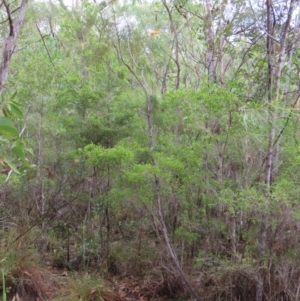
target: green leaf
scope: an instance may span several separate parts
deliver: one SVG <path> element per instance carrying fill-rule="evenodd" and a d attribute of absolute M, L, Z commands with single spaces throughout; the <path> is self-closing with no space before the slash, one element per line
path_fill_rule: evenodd
<path fill-rule="evenodd" d="M 24 150 L 24 152 L 26 152 L 32 155 L 33 157 L 34 154 L 32 149 L 30 148 L 25 147 Z"/>
<path fill-rule="evenodd" d="M 13 124 L 10 119 L 6 118 L 7 117 L 0 116 L 0 135 L 3 135 L 9 138 L 12 136 L 14 136 L 18 137 L 19 135 L 18 131 L 17 130 Z"/>
<path fill-rule="evenodd" d="M 3 115 L 6 117 L 10 117 L 10 112 L 8 108 L 6 107 L 2 109 Z"/>
<path fill-rule="evenodd" d="M 15 98 L 17 94 L 17 91 L 15 91 L 10 98 L 10 100 L 16 99 Z"/>
<path fill-rule="evenodd" d="M 18 118 L 21 118 L 19 119 L 23 118 L 23 114 L 18 105 L 17 105 L 13 102 L 11 102 L 10 105 L 10 109 L 12 114 Z"/>
<path fill-rule="evenodd" d="M 24 152 L 26 148 L 25 147 L 23 143 L 19 140 L 17 140 L 13 145 L 11 149 L 14 154 L 24 162 L 26 162 L 26 160 Z"/>
<path fill-rule="evenodd" d="M 17 168 L 6 156 L 2 156 L 4 161 L 16 174 L 20 174 L 19 170 Z"/>
<path fill-rule="evenodd" d="M 18 169 L 21 174 L 23 174 L 27 172 L 32 169 L 36 168 L 36 167 L 35 165 L 31 165 L 27 163 L 19 167 L 19 169 Z"/>

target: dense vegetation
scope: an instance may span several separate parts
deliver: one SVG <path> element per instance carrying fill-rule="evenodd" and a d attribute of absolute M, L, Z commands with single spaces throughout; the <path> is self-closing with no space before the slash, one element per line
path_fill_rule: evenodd
<path fill-rule="evenodd" d="M 70 5 L 62 0 L 56 2 L 23 1 L 2 2 L 0 9 L 3 62 L 9 62 L 8 78 L 2 77 L 5 64 L 0 65 L 1 114 L 0 119 L 1 196 L 0 203 L 0 259 L 4 281 L 14 294 L 17 290 L 15 283 L 36 266 L 49 266 L 87 273 L 107 279 L 114 276 L 120 279 L 140 279 L 139 287 L 144 286 L 136 300 L 169 297 L 173 300 L 192 298 L 196 300 L 299 300 L 300 290 L 300 198 L 300 152 L 299 109 L 300 27 L 299 3 L 295 0 L 223 1 L 204 0 L 198 1 L 176 0 L 77 2 Z M 15 46 L 8 52 L 6 46 L 22 4 L 27 6 L 26 14 Z M 73 292 L 68 300 L 110 300 L 100 295 L 89 299 Z M 23 282 L 22 292 L 30 293 Z M 47 299 L 50 295 L 45 294 L 35 297 Z"/>

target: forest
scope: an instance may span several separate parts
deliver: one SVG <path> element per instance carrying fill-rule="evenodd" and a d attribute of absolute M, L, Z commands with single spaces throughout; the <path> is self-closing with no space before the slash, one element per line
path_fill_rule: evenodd
<path fill-rule="evenodd" d="M 1 0 L 0 8 L 0 301 L 76 301 L 161 301 L 300 301 L 300 14 L 300 2 L 296 0 L 68 0 Z"/>

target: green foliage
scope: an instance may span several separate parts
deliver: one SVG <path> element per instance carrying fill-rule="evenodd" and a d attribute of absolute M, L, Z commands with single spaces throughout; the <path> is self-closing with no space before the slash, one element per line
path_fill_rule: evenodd
<path fill-rule="evenodd" d="M 27 171 L 34 166 L 30 164 L 30 162 L 27 158 L 28 155 L 33 155 L 32 150 L 26 146 L 23 140 L 20 136 L 19 132 L 13 122 L 13 121 L 22 121 L 23 119 L 22 107 L 20 103 L 15 100 L 17 94 L 16 92 L 10 97 L 9 101 L 5 102 L 2 110 L 4 116 L 0 116 L 0 160 L 2 161 L 2 165 L 6 164 L 11 170 L 17 174 L 21 174 Z M 21 161 L 17 166 L 13 161 Z"/>
<path fill-rule="evenodd" d="M 113 148 L 107 149 L 106 149 L 101 146 L 97 146 L 93 144 L 89 144 L 84 148 L 83 153 L 87 158 L 87 164 L 90 166 L 99 166 L 97 167 L 106 166 L 116 166 L 128 163 L 133 160 L 133 153 L 129 150 L 121 146 L 117 146 Z"/>
<path fill-rule="evenodd" d="M 191 243 L 189 242 L 197 241 L 199 239 L 199 235 L 198 233 L 194 233 L 189 229 L 185 229 L 184 227 L 180 227 L 176 229 L 175 234 L 176 235 L 183 238 L 184 239 L 188 242 Z"/>
<path fill-rule="evenodd" d="M 0 116 L 0 133 L 3 137 L 4 136 L 9 139 L 11 138 L 15 138 L 19 136 L 19 134 L 17 130 L 14 126 L 12 122 L 8 118 Z"/>
<path fill-rule="evenodd" d="M 109 267 L 115 272 L 141 275 L 149 269 L 157 275 L 162 269 L 158 262 L 165 257 L 158 218 L 157 196 L 161 198 L 161 210 L 171 243 L 183 266 L 190 265 L 187 270 L 221 276 L 221 270 L 248 267 L 250 272 L 256 271 L 261 220 L 266 221 L 268 254 L 276 275 L 282 273 L 275 262 L 280 261 L 283 266 L 289 260 L 296 260 L 300 243 L 297 237 L 299 217 L 299 164 L 300 158 L 297 101 L 299 61 L 291 36 L 287 39 L 291 47 L 286 53 L 292 56 L 285 61 L 280 83 L 281 101 L 268 103 L 268 65 L 264 39 L 254 26 L 258 20 L 251 10 L 240 1 L 228 6 L 227 1 L 213 3 L 211 11 L 214 21 L 210 24 L 204 3 L 182 0 L 166 3 L 168 10 L 161 1 L 134 1 L 95 3 L 83 0 L 77 7 L 64 8 L 54 3 L 33 3 L 20 38 L 20 47 L 16 48 L 7 87 L 2 95 L 0 123 L 0 161 L 3 171 L 1 181 L 7 179 L 7 170 L 24 175 L 2 184 L 1 216 L 5 217 L 5 227 L 20 223 L 22 228 L 35 226 L 58 251 L 57 256 L 64 255 L 66 240 L 70 243 L 71 256 L 95 254 L 101 258 L 94 268 L 107 273 Z M 95 298 L 101 299 L 101 289 L 94 280 L 82 278 L 75 281 L 60 300 L 73 300 Z M 279 139 L 273 150 L 272 182 L 270 196 L 266 196 L 265 172 L 271 126 Z M 213 51 L 216 67 L 216 83 L 208 82 L 209 51 Z M 164 280 L 173 277 L 173 261 L 166 261 Z M 11 251 L 4 263 L 19 264 Z M 243 288 L 252 286 L 245 279 L 255 279 L 256 275 L 245 274 Z M 153 94 L 151 115 L 147 109 L 146 98 Z M 265 24 L 265 11 L 258 9 L 261 24 Z M 210 25 L 214 26 L 212 41 L 207 39 Z M 36 164 L 36 173 L 28 171 L 32 163 Z M 277 57 L 274 52 L 273 68 L 277 68 Z M 279 35 L 280 21 L 274 33 Z M 206 289 L 217 290 L 212 283 Z M 37 24 L 42 32 L 42 38 L 36 28 Z M 242 297 L 232 295 L 226 299 Z"/>

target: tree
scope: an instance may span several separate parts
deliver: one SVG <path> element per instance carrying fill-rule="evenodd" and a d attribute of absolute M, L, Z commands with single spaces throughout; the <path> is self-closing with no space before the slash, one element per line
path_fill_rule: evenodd
<path fill-rule="evenodd" d="M 4 43 L 0 68 L 0 95 L 2 94 L 7 78 L 11 57 L 14 52 L 17 39 L 25 16 L 28 0 L 22 0 L 19 7 L 18 7 L 16 3 L 10 3 L 3 1 L 0 6 L 5 11 L 2 16 L 6 25 L 8 22 L 8 33 Z M 21 160 L 24 168 L 28 168 L 29 165 L 25 157 L 26 153 L 31 152 L 23 143 L 20 137 L 22 131 L 19 133 L 8 117 L 11 115 L 15 115 L 20 118 L 22 115 L 20 108 L 20 104 L 13 99 L 13 97 L 5 103 L 2 103 L 2 112 L 5 117 L 1 116 L 0 121 L 0 130 L 2 135 L 6 137 L 7 141 L 16 141 L 11 145 L 11 150 L 16 157 Z M 8 178 L 12 171 L 19 172 L 15 166 L 5 154 L 2 146 L 1 156 L 3 161 L 9 166 L 10 170 L 8 173 Z"/>
<path fill-rule="evenodd" d="M 298 122 L 299 90 L 298 27 L 295 16 L 298 8 L 296 1 L 291 0 L 285 9 L 282 1 L 253 2 L 172 1 L 162 0 L 98 4 L 87 1 L 78 2 L 74 7 L 51 3 L 34 3 L 23 28 L 10 68 L 7 85 L 2 95 L 16 119 L 20 109 L 17 103 L 24 102 L 26 126 L 22 135 L 34 152 L 33 161 L 36 165 L 36 174 L 32 171 L 20 177 L 12 177 L 3 187 L 4 203 L 1 217 L 9 226 L 12 219 L 22 230 L 16 238 L 37 233 L 38 248 L 42 251 L 51 246 L 60 251 L 52 255 L 57 263 L 72 269 L 84 268 L 88 271 L 95 267 L 106 275 L 110 273 L 122 276 L 155 277 L 152 291 L 176 298 L 190 295 L 194 298 L 252 300 L 298 299 L 299 227 L 298 182 L 299 137 Z M 19 126 L 16 136 L 23 128 L 22 120 Z"/>

